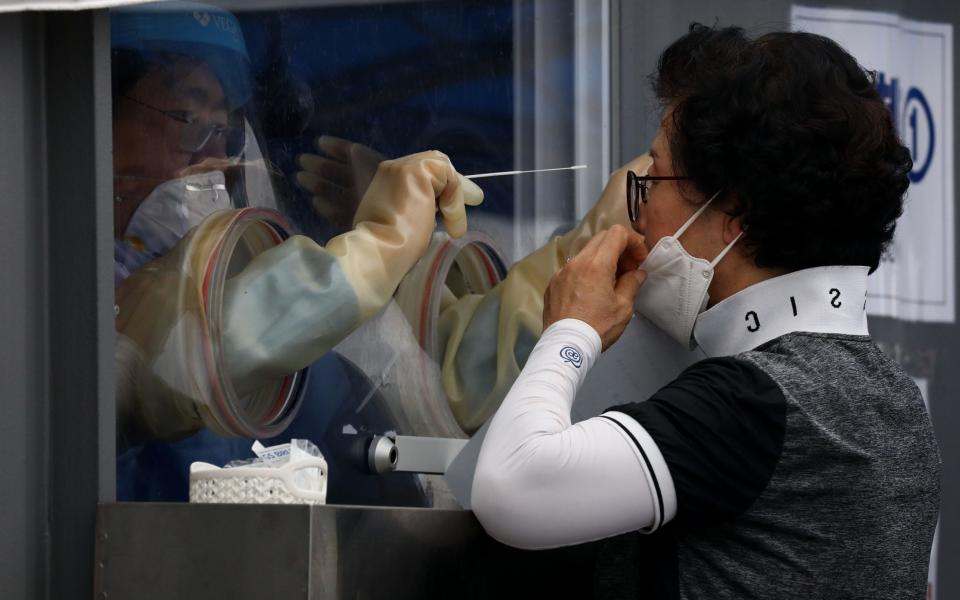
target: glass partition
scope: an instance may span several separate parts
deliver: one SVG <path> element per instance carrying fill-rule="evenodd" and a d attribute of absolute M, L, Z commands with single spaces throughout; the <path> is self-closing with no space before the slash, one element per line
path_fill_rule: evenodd
<path fill-rule="evenodd" d="M 552 273 L 599 227 L 627 217 L 622 199 L 611 199 L 605 214 L 579 221 L 599 197 L 609 171 L 606 3 L 553 0 L 454 1 L 373 3 L 247 2 L 209 4 L 169 2 L 112 10 L 115 277 L 117 305 L 118 500 L 187 500 L 189 464 L 250 458 L 254 438 L 268 445 L 302 437 L 316 444 L 329 462 L 328 503 L 447 506 L 451 501 L 440 479 L 410 474 L 371 475 L 367 470 L 367 445 L 375 433 L 468 438 L 493 413 L 539 335 L 543 290 Z M 448 172 L 444 155 L 461 176 L 585 166 L 536 173 L 464 179 Z M 464 203 L 467 227 L 455 218 Z"/>

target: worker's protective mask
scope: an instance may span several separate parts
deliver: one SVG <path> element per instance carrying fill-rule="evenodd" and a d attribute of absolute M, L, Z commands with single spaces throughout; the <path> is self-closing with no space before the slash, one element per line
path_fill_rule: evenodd
<path fill-rule="evenodd" d="M 190 230 L 214 212 L 233 207 L 226 188 L 224 174 L 220 171 L 210 171 L 165 182 L 157 187 L 138 207 L 131 219 L 124 235 L 125 240 L 152 259 L 165 254 Z"/>
<path fill-rule="evenodd" d="M 698 315 L 705 309 L 709 299 L 708 289 L 713 277 L 715 267 L 742 236 L 742 232 L 712 261 L 691 256 L 678 241 L 681 236 L 718 195 L 719 190 L 683 224 L 673 236 L 665 236 L 658 241 L 639 268 L 647 273 L 647 278 L 641 286 L 636 297 L 634 307 L 636 313 L 645 317 L 688 349 L 693 349 L 696 343 L 693 337 L 693 331 Z"/>

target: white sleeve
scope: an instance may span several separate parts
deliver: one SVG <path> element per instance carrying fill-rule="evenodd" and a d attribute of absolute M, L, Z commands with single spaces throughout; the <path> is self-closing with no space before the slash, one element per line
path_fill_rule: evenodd
<path fill-rule="evenodd" d="M 639 423 L 623 413 L 612 412 L 571 425 L 570 412 L 578 388 L 601 351 L 601 340 L 594 329 L 582 321 L 566 318 L 550 326 L 540 338 L 521 373 L 492 420 L 482 446 L 474 478 L 471 501 L 474 512 L 486 531 L 499 541 L 519 548 L 538 549 L 581 543 L 632 531 L 653 532 L 676 514 L 676 496 L 669 470 L 656 444 Z"/>

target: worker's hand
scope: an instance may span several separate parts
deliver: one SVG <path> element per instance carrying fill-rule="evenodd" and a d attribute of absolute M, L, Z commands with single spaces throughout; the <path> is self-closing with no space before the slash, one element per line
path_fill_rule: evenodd
<path fill-rule="evenodd" d="M 310 194 L 314 210 L 340 229 L 347 229 L 352 225 L 356 211 L 375 174 L 380 163 L 385 160 L 384 156 L 367 146 L 332 136 L 320 136 L 314 143 L 321 154 L 303 154 L 297 159 L 300 168 L 295 177 L 298 185 Z"/>
<path fill-rule="evenodd" d="M 393 225 L 414 230 L 397 232 L 425 249 L 435 228 L 435 214 L 438 209 L 448 233 L 454 238 L 461 237 L 467 230 L 465 205 L 477 206 L 483 201 L 483 192 L 476 184 L 457 173 L 447 156 L 439 151 L 427 151 L 380 163 L 375 176 L 361 202 L 354 219 L 355 227 L 364 222 Z"/>
<path fill-rule="evenodd" d="M 647 255 L 642 236 L 620 225 L 614 225 L 609 229 L 597 233 L 578 254 L 553 276 L 544 294 L 543 330 L 556 321 L 567 318 L 574 318 L 586 322 L 599 333 L 604 351 L 618 339 L 631 319 L 636 293 L 646 276 L 645 272 L 637 270 Z"/>
<path fill-rule="evenodd" d="M 483 194 L 478 186 L 458 174 L 445 154 L 437 151 L 430 151 L 381 162 L 376 173 L 356 212 L 353 228 L 327 242 L 324 250 L 334 256 L 345 278 L 354 288 L 360 318 L 364 319 L 381 310 L 391 299 L 401 280 L 426 252 L 436 229 L 436 214 L 439 209 L 448 233 L 454 237 L 463 236 L 467 227 L 465 205 L 477 205 L 483 200 Z"/>

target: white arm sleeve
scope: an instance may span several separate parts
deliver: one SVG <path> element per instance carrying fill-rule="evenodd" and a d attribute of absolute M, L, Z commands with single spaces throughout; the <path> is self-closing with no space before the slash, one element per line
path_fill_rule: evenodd
<path fill-rule="evenodd" d="M 571 425 L 570 412 L 577 390 L 601 352 L 601 339 L 590 325 L 575 319 L 565 319 L 550 326 L 537 343 L 521 373 L 492 420 L 482 446 L 473 482 L 472 508 L 489 535 L 506 544 L 527 549 L 540 549 L 586 542 L 631 531 L 653 532 L 676 514 L 676 496 L 668 468 L 656 444 L 638 422 L 623 413 L 612 412 Z"/>

